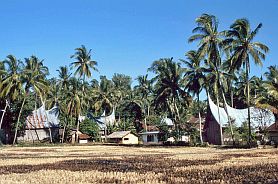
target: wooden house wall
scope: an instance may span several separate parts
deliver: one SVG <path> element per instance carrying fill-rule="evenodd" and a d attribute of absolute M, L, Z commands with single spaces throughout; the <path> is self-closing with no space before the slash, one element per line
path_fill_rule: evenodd
<path fill-rule="evenodd" d="M 23 134 L 18 137 L 18 140 L 21 141 L 38 141 L 38 139 L 41 140 L 45 139 L 49 139 L 50 135 L 49 134 L 49 129 L 47 128 L 43 129 L 28 129 L 23 132 Z M 51 130 L 52 138 L 57 137 L 59 134 L 59 129 L 57 128 L 51 128 Z"/>
<path fill-rule="evenodd" d="M 221 143 L 220 131 L 220 127 L 216 120 L 214 118 L 208 106 L 206 121 L 205 120 L 204 131 L 204 141 L 208 142 L 210 144 L 220 145 Z"/>

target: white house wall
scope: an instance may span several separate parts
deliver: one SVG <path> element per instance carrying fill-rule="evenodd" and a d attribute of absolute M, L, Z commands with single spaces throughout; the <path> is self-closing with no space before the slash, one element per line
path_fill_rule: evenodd
<path fill-rule="evenodd" d="M 158 143 L 159 142 L 158 139 L 158 134 L 143 134 L 142 136 L 142 140 L 144 143 Z M 154 137 L 154 141 L 150 142 L 148 142 L 147 138 L 148 136 L 149 135 L 153 135 Z"/>
<path fill-rule="evenodd" d="M 130 133 L 129 134 L 123 137 L 122 140 L 122 144 L 138 144 L 138 137 Z M 128 140 L 125 140 L 125 138 L 128 138 Z"/>

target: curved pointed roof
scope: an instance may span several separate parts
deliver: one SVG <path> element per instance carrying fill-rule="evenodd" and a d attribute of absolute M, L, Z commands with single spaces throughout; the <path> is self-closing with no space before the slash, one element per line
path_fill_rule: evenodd
<path fill-rule="evenodd" d="M 220 107 L 219 110 L 219 114 L 217 105 L 213 102 L 209 94 L 208 95 L 208 99 L 209 105 L 211 112 L 215 119 L 219 124 L 223 125 L 228 123 L 228 114 L 238 127 L 242 125 L 243 122 L 247 122 L 248 120 L 248 109 L 237 109 L 233 108 L 227 104 L 226 105 L 227 109 L 227 113 L 224 108 Z M 252 125 L 256 126 L 257 127 L 262 125 L 264 126 L 268 126 L 273 123 L 275 122 L 275 117 L 273 113 L 269 110 L 267 109 L 263 109 L 254 107 L 250 107 L 251 116 L 250 120 Z"/>

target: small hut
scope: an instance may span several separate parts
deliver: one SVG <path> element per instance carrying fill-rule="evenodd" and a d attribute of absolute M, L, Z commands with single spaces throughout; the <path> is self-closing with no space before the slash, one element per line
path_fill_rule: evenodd
<path fill-rule="evenodd" d="M 79 137 L 79 142 L 80 144 L 84 144 L 88 143 L 88 139 L 91 137 L 89 135 L 85 134 L 81 133 L 83 134 L 79 134 L 78 139 Z"/>
<path fill-rule="evenodd" d="M 116 131 L 118 132 L 113 132 L 113 133 L 107 136 L 108 142 L 112 143 L 123 144 L 138 144 L 138 137 L 133 134 L 129 131 Z"/>
<path fill-rule="evenodd" d="M 158 144 L 159 142 L 159 138 L 158 140 L 159 134 L 161 132 L 157 131 L 148 131 L 140 133 L 139 134 L 144 144 Z"/>

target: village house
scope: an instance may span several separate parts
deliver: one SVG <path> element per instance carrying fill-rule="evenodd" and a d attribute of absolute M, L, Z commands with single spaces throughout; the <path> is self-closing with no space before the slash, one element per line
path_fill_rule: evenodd
<path fill-rule="evenodd" d="M 242 123 L 248 121 L 248 110 L 247 108 L 243 109 L 237 109 L 232 107 L 227 104 L 226 105 L 226 110 L 222 106 L 218 109 L 217 105 L 213 102 L 210 96 L 208 94 L 208 105 L 206 121 L 205 121 L 203 133 L 204 137 L 204 141 L 209 143 L 210 144 L 214 144 L 219 145 L 221 144 L 221 140 L 220 127 L 222 128 L 222 132 L 223 134 L 224 127 L 229 127 L 229 117 L 233 124 L 237 127 L 243 126 L 242 125 Z M 263 126 L 271 124 L 275 122 L 275 118 L 274 114 L 270 111 L 266 109 L 263 109 L 254 107 L 250 107 L 250 120 L 251 124 L 257 128 Z M 225 142 L 225 137 L 224 140 Z"/>
<path fill-rule="evenodd" d="M 159 142 L 159 133 L 161 132 L 157 131 L 148 131 L 140 133 L 139 134 L 141 137 L 143 144 L 158 144 Z"/>
<path fill-rule="evenodd" d="M 41 107 L 33 111 L 26 119 L 24 130 L 24 131 L 19 134 L 18 140 L 25 141 L 39 141 L 48 140 L 52 141 L 52 139 L 57 138 L 59 135 L 59 118 L 58 120 L 59 111 L 58 106 L 55 105 L 54 107 L 49 110 L 44 109 L 46 108 L 45 107 L 44 103 Z"/>
<path fill-rule="evenodd" d="M 269 137 L 269 141 L 273 141 L 273 143 L 278 144 L 278 121 L 276 121 L 276 122 L 270 125 L 266 130 L 268 133 Z"/>
<path fill-rule="evenodd" d="M 138 137 L 133 134 L 129 131 L 116 131 L 118 132 L 113 132 L 113 133 L 107 136 L 107 138 L 108 142 L 112 143 L 123 144 L 138 144 Z"/>

